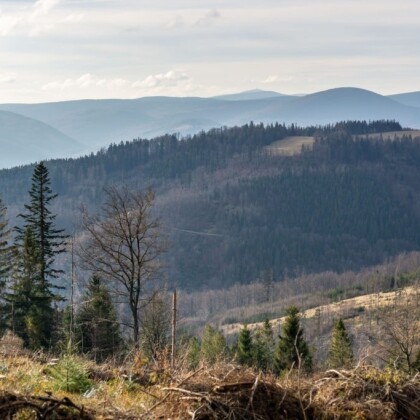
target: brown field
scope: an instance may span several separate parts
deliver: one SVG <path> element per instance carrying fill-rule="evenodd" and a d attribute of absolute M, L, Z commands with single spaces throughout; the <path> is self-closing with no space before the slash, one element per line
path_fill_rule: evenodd
<path fill-rule="evenodd" d="M 276 156 L 291 156 L 300 154 L 303 146 L 312 147 L 316 137 L 308 136 L 291 136 L 274 142 L 264 148 L 264 149 L 269 155 Z M 420 139 L 420 130 L 404 130 L 402 131 L 397 131 L 378 133 L 353 137 L 357 137 L 373 139 L 378 139 L 381 137 L 385 140 L 392 140 L 406 136 L 410 136 L 414 139 Z"/>
<path fill-rule="evenodd" d="M 296 155 L 300 153 L 303 145 L 311 147 L 316 139 L 314 137 L 304 136 L 293 136 L 291 137 L 287 137 L 283 139 L 274 142 L 264 148 L 267 153 L 271 155 L 283 155 L 287 156 Z"/>

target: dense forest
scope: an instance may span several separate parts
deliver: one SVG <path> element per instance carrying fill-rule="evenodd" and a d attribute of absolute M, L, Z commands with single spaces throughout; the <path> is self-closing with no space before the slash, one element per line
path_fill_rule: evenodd
<path fill-rule="evenodd" d="M 143 189 L 151 185 L 157 193 L 155 212 L 162 218 L 162 230 L 171 245 L 166 255 L 168 281 L 187 289 L 207 289 L 254 281 L 263 271 L 272 270 L 276 280 L 308 272 L 318 272 L 329 269 L 341 271 L 379 263 L 403 251 L 419 250 L 420 246 L 420 142 L 406 135 L 393 140 L 369 138 L 368 134 L 403 130 L 398 123 L 391 121 L 363 122 L 352 121 L 323 127 L 306 127 L 250 124 L 240 127 L 215 129 L 185 138 L 169 135 L 151 140 L 140 140 L 113 145 L 94 154 L 77 159 L 47 161 L 53 188 L 59 195 L 53 208 L 61 225 L 71 232 L 79 229 L 80 203 L 95 211 L 103 200 L 103 186 L 114 184 Z M 0 171 L 0 196 L 7 207 L 10 220 L 21 209 L 34 167 L 27 166 Z M 292 136 L 314 136 L 314 147 L 303 147 L 301 152 L 293 156 L 273 155 L 266 152 L 265 146 Z"/>

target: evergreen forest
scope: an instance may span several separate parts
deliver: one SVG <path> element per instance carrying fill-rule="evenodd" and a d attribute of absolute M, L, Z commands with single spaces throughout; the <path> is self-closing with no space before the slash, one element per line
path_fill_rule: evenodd
<path fill-rule="evenodd" d="M 255 281 L 264 271 L 271 270 L 276 281 L 306 273 L 330 270 L 343 271 L 380 263 L 402 252 L 419 250 L 420 243 L 420 143 L 395 121 L 349 121 L 327 126 L 300 127 L 296 126 L 249 124 L 239 127 L 215 129 L 184 138 L 174 135 L 168 135 L 151 140 L 136 139 L 131 142 L 113 144 L 95 154 L 75 159 L 47 161 L 53 189 L 58 195 L 51 208 L 57 216 L 57 223 L 69 232 L 80 230 L 80 205 L 96 212 L 103 199 L 104 187 L 115 185 L 140 190 L 152 187 L 156 193 L 154 211 L 162 222 L 162 232 L 170 245 L 166 254 L 167 282 L 185 289 L 212 289 Z M 14 224 L 14 216 L 22 212 L 26 192 L 29 188 L 33 165 L 0 171 L 0 195 L 8 211 L 9 220 Z M 297 153 L 290 155 L 269 153 L 267 146 L 298 135 L 314 137 L 314 146 L 303 146 Z M 373 134 L 393 131 L 402 135 L 388 140 Z"/>

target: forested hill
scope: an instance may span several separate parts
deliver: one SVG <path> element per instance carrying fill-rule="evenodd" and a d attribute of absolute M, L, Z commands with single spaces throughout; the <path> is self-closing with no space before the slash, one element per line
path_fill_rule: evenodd
<path fill-rule="evenodd" d="M 323 127 L 269 126 L 249 124 L 242 127 L 217 129 L 182 139 L 169 135 L 151 140 L 138 140 L 111 146 L 107 149 L 79 159 L 55 160 L 48 163 L 54 190 L 59 193 L 55 209 L 59 214 L 59 223 L 64 223 L 69 230 L 77 229 L 79 205 L 83 202 L 93 209 L 100 204 L 103 186 L 107 184 L 126 184 L 136 189 L 152 185 L 157 191 L 156 211 L 162 216 L 163 230 L 169 237 L 171 245 L 167 258 L 169 280 L 185 288 L 212 288 L 253 281 L 264 271 L 272 269 L 276 280 L 299 273 L 332 269 L 340 271 L 377 263 L 404 251 L 420 249 L 420 141 L 412 138 L 417 134 L 403 131 L 399 124 L 391 121 L 349 122 Z M 26 201 L 32 166 L 0 171 L 0 192 L 12 220 Z M 313 138 L 315 142 L 300 149 L 284 151 L 284 145 L 292 145 L 301 138 Z M 397 132 L 390 138 L 373 133 Z"/>

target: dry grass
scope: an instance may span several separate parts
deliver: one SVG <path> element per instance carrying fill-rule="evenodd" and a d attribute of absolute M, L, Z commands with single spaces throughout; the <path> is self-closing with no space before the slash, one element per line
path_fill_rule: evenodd
<path fill-rule="evenodd" d="M 70 401 L 76 406 L 84 409 L 86 413 L 99 413 L 93 418 L 110 418 L 137 418 L 139 414 L 144 412 L 152 397 L 145 393 L 140 386 L 123 375 L 119 369 L 114 369 L 110 367 L 98 366 L 93 362 L 82 359 L 79 361 L 89 370 L 93 383 L 92 388 L 84 395 L 57 390 L 53 378 L 50 373 L 53 362 L 50 362 L 40 355 L 32 357 L 24 356 L 3 355 L 0 359 L 0 396 L 15 395 L 15 398 L 25 398 L 33 403 L 40 397 L 48 397 L 52 396 L 55 401 Z M 37 418 L 34 413 L 33 417 L 24 418 Z M 102 380 L 96 378 L 107 378 Z"/>
<path fill-rule="evenodd" d="M 203 366 L 194 372 L 183 371 L 167 372 L 153 385 L 134 382 L 127 376 L 127 369 L 135 370 L 136 360 L 124 368 L 114 369 L 110 366 L 98 366 L 90 362 L 86 362 L 90 367 L 92 380 L 94 385 L 91 391 L 85 395 L 57 392 L 51 393 L 52 385 L 45 361 L 27 356 L 3 356 L 1 363 L 3 374 L 0 390 L 0 418 L 51 419 L 220 419 L 349 419 L 353 418 L 374 419 L 416 419 L 420 409 L 420 376 L 408 377 L 393 371 L 383 371 L 367 366 L 359 367 L 350 371 L 330 371 L 311 377 L 300 377 L 298 372 L 291 372 L 283 380 L 271 375 L 264 375 L 251 369 L 227 363 L 211 366 Z"/>
<path fill-rule="evenodd" d="M 315 137 L 309 136 L 291 136 L 280 140 L 278 140 L 265 147 L 264 149 L 269 155 L 276 156 L 291 156 L 300 154 L 303 146 L 312 148 L 315 141 Z M 400 138 L 404 136 L 410 136 L 414 139 L 420 139 L 420 130 L 405 130 L 401 131 L 398 131 L 369 134 L 368 135 L 354 136 L 354 137 L 374 139 L 378 139 L 381 138 L 385 140 L 392 140 Z"/>
<path fill-rule="evenodd" d="M 328 371 L 320 378 L 314 382 L 310 391 L 310 403 L 314 408 L 314 418 L 337 419 L 350 419 L 354 418 L 367 419 L 417 419 L 420 412 L 420 377 L 417 375 L 411 378 L 402 375 L 396 371 L 382 371 L 372 367 L 364 366 L 351 371 L 340 371 L 332 370 Z"/>
<path fill-rule="evenodd" d="M 384 420 L 397 418 L 415 420 L 420 412 L 420 380 L 418 376 L 410 378 L 393 371 L 381 371 L 368 366 L 359 367 L 350 371 L 328 371 L 315 377 L 298 378 L 298 372 L 290 373 L 287 377 L 280 380 L 273 376 L 259 374 L 252 370 L 228 364 L 223 364 L 208 368 L 203 368 L 180 381 L 178 385 L 162 388 L 165 392 L 161 399 L 150 408 L 145 417 L 155 418 L 232 419 L 238 420 L 253 419 L 376 419 L 380 418 Z"/>
<path fill-rule="evenodd" d="M 413 296 L 420 293 L 419 287 L 411 286 L 396 291 L 388 292 L 382 292 L 354 297 L 330 304 L 318 306 L 304 311 L 301 316 L 306 319 L 310 319 L 316 317 L 318 313 L 338 314 L 361 307 L 365 310 L 369 310 L 383 308 L 393 303 L 395 298 L 401 294 L 403 294 L 408 297 Z M 225 324 L 220 327 L 221 330 L 226 336 L 239 333 L 243 326 L 241 323 L 235 323 L 231 324 Z M 280 318 L 272 319 L 270 322 L 273 328 L 278 328 L 282 323 L 286 317 L 282 317 Z M 253 330 L 263 326 L 262 322 L 248 324 L 248 328 Z"/>
<path fill-rule="evenodd" d="M 315 139 L 314 137 L 304 136 L 293 136 L 291 137 L 287 137 L 283 139 L 274 142 L 264 148 L 267 153 L 274 156 L 279 155 L 290 156 L 300 154 L 302 149 L 302 146 L 311 147 L 313 146 Z"/>

